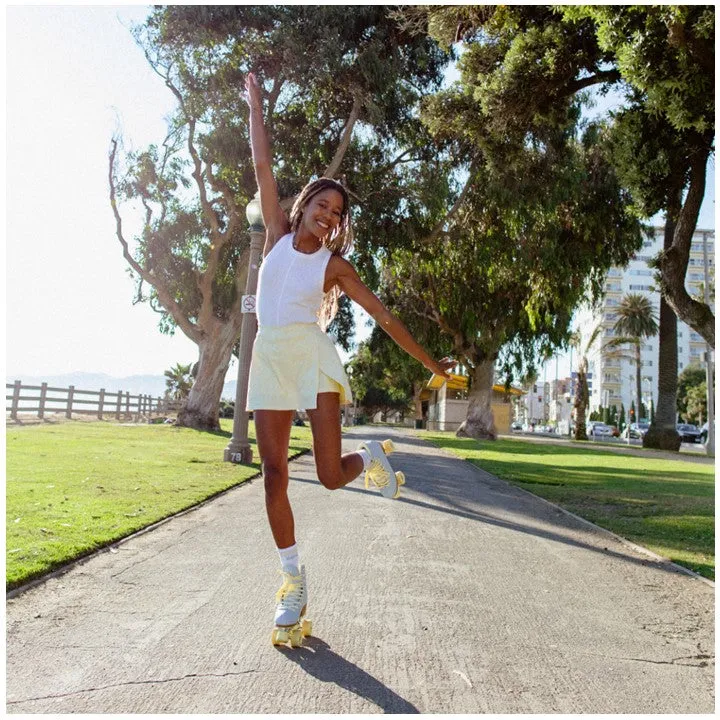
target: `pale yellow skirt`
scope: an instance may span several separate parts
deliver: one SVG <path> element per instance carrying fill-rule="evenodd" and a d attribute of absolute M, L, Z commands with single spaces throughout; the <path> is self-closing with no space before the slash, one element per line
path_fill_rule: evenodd
<path fill-rule="evenodd" d="M 348 380 L 334 344 L 328 335 L 315 323 L 297 323 L 278 327 L 260 327 L 254 343 L 249 378 L 247 410 L 303 410 L 317 408 L 317 392 L 339 392 L 341 405 L 352 403 L 352 396 Z"/>

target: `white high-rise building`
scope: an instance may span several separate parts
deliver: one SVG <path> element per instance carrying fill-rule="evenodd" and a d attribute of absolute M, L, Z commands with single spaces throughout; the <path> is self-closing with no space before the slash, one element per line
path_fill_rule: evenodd
<path fill-rule="evenodd" d="M 600 311 L 595 313 L 585 312 L 578 317 L 585 347 L 593 330 L 601 323 L 604 330 L 589 353 L 589 370 L 593 376 L 589 411 L 614 405 L 618 408 L 624 403 L 627 421 L 632 401 L 639 410 L 640 405 L 636 397 L 635 364 L 631 360 L 611 357 L 600 351 L 601 344 L 613 336 L 613 326 L 617 319 L 616 308 L 626 294 L 637 293 L 648 297 L 659 320 L 660 293 L 655 287 L 654 277 L 657 271 L 647 265 L 663 248 L 664 227 L 654 227 L 646 238 L 641 249 L 625 268 L 614 267 L 609 270 L 606 281 L 604 300 Z M 686 282 L 689 293 L 702 299 L 705 276 L 704 249 L 707 254 L 708 277 L 710 284 L 714 284 L 714 230 L 697 229 L 693 237 Z M 649 414 L 651 397 L 656 407 L 658 394 L 658 366 L 659 336 L 644 340 L 641 349 L 642 400 Z M 706 341 L 682 321 L 678 320 L 678 373 L 691 364 L 703 365 Z M 626 346 L 626 355 L 634 356 L 634 348 Z"/>

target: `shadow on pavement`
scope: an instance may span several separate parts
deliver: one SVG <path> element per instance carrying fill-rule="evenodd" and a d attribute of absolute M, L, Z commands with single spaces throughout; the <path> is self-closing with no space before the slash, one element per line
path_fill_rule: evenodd
<path fill-rule="evenodd" d="M 448 454 L 441 456 L 426 456 L 422 458 L 422 472 L 417 472 L 419 466 L 412 467 L 414 457 L 400 451 L 393 457 L 397 468 L 405 471 L 409 489 L 425 496 L 425 500 L 402 496 L 395 502 L 406 503 L 435 512 L 445 513 L 505 528 L 537 537 L 565 544 L 617 559 L 674 574 L 682 571 L 666 561 L 654 559 L 650 556 L 644 558 L 580 540 L 565 534 L 563 526 L 586 527 L 583 523 L 559 510 L 543 507 L 545 501 L 528 491 L 519 489 L 466 461 Z M 541 505 L 545 521 L 555 526 L 551 529 L 515 522 L 504 517 L 507 501 L 515 512 L 527 513 L 530 508 L 525 504 L 535 498 Z M 403 435 L 397 442 L 418 447 L 433 447 L 431 443 L 417 438 Z M 340 491 L 365 494 L 374 492 L 365 490 L 357 480 L 355 485 L 347 485 Z M 366 439 L 375 435 L 345 432 L 343 439 Z M 320 485 L 318 481 L 293 476 L 291 471 L 291 481 Z M 377 436 L 385 437 L 391 434 L 378 432 Z M 476 509 L 478 504 L 484 507 L 482 512 Z M 486 488 L 493 489 L 492 493 L 485 492 Z"/>
<path fill-rule="evenodd" d="M 278 645 L 277 650 L 297 664 L 309 674 L 323 682 L 331 682 L 375 704 L 386 713 L 397 714 L 419 714 L 419 710 L 368 673 L 331 650 L 330 646 L 318 637 L 305 638 L 303 647 L 293 649 Z"/>

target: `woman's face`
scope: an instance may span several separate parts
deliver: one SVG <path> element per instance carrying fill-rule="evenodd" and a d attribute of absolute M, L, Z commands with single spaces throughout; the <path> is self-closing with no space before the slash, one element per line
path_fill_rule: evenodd
<path fill-rule="evenodd" d="M 341 223 L 343 207 L 343 196 L 336 190 L 329 188 L 314 195 L 308 202 L 303 210 L 302 223 L 312 234 L 319 238 L 323 238 L 331 233 Z"/>

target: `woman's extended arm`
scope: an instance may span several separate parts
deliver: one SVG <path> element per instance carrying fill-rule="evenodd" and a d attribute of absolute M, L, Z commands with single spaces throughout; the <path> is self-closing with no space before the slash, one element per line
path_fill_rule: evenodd
<path fill-rule="evenodd" d="M 279 198 L 276 184 L 272 171 L 272 161 L 269 142 L 262 117 L 262 106 L 259 87 L 254 76 L 251 72 L 246 79 L 247 101 L 250 108 L 250 139 L 256 178 L 259 190 L 263 221 L 266 228 L 266 240 L 264 254 L 268 253 L 277 240 L 289 231 L 289 224 L 286 216 L 279 203 Z"/>
<path fill-rule="evenodd" d="M 453 358 L 444 358 L 439 361 L 434 360 L 415 340 L 402 322 L 387 309 L 377 297 L 364 284 L 351 264 L 338 256 L 333 256 L 330 261 L 332 265 L 329 269 L 329 274 L 337 285 L 354 301 L 358 303 L 403 350 L 416 359 L 429 370 L 435 374 L 447 377 L 450 369 L 457 363 Z"/>

